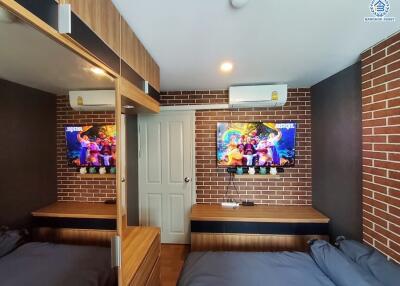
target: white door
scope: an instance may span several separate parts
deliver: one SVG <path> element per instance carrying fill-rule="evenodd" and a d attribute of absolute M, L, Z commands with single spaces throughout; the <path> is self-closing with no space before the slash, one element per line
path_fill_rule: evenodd
<path fill-rule="evenodd" d="M 185 111 L 183 112 L 162 112 L 156 115 L 142 115 L 138 116 L 139 132 L 139 178 L 140 224 L 144 226 L 157 226 L 161 228 L 161 243 L 189 243 L 189 216 L 192 203 L 194 187 L 194 111 Z"/>

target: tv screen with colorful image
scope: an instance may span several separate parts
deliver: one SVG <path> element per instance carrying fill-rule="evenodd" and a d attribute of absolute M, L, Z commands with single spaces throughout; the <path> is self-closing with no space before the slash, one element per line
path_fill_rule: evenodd
<path fill-rule="evenodd" d="M 67 158 L 71 166 L 82 167 L 80 166 L 101 167 L 114 167 L 116 164 L 116 125 L 88 125 L 86 126 L 69 126 L 65 127 L 65 131 L 67 148 Z"/>
<path fill-rule="evenodd" d="M 275 167 L 294 166 L 295 158 L 295 149 L 296 123 L 291 122 L 287 123 L 268 123 L 256 122 L 254 123 L 217 123 L 217 160 L 218 166 L 234 167 L 237 166 L 268 167 Z"/>

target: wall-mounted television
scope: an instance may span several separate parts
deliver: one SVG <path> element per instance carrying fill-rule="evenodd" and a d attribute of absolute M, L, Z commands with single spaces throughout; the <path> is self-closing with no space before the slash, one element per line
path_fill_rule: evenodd
<path fill-rule="evenodd" d="M 282 123 L 275 123 L 255 122 L 253 123 L 217 123 L 217 162 L 218 166 L 233 167 L 241 166 L 262 167 L 287 167 L 294 166 L 295 160 L 295 151 L 296 123 L 292 122 Z"/>
<path fill-rule="evenodd" d="M 74 166 L 79 167 L 84 166 L 103 167 L 112 167 L 116 165 L 116 125 L 88 125 L 86 126 L 66 126 L 65 130 L 67 149 L 67 158 L 70 166 Z"/>

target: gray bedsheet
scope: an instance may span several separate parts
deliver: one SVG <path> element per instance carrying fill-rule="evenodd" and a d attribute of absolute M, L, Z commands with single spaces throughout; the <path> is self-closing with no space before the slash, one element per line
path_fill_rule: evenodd
<path fill-rule="evenodd" d="M 182 286 L 256 286 L 260 285 L 267 286 L 334 286 L 333 282 L 323 273 L 308 254 L 300 252 L 198 252 L 194 252 L 189 254 L 177 285 Z"/>
<path fill-rule="evenodd" d="M 0 259 L 0 285 L 5 286 L 68 286 L 74 285 L 85 286 L 97 286 L 114 285 L 115 278 L 110 265 L 110 250 L 104 247 L 84 246 L 69 245 L 33 242 L 25 244 Z"/>

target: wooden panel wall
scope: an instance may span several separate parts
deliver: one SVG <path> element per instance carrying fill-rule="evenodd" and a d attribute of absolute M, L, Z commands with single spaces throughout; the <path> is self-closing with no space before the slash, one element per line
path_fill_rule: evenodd
<path fill-rule="evenodd" d="M 262 234 L 264 235 L 252 234 L 236 234 L 214 233 L 191 233 L 191 251 L 308 251 L 308 246 L 307 242 L 311 239 L 319 239 L 328 240 L 329 236 L 319 235 L 270 235 Z"/>

